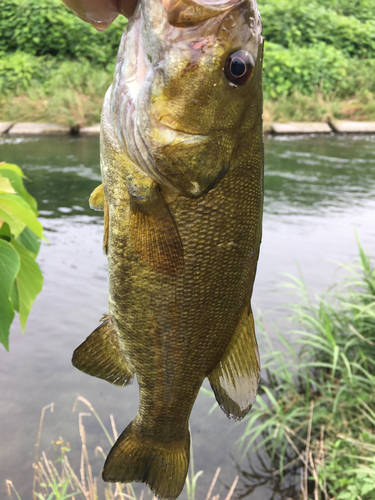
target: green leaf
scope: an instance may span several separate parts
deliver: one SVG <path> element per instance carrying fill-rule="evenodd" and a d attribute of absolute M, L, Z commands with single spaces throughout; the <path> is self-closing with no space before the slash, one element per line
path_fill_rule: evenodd
<path fill-rule="evenodd" d="M 18 173 L 13 170 L 9 169 L 2 169 L 0 172 L 0 180 L 2 176 L 9 179 L 14 190 L 29 204 L 36 215 L 38 215 L 37 207 L 37 203 L 34 197 L 29 194 L 24 185 L 21 177 Z"/>
<path fill-rule="evenodd" d="M 15 192 L 14 187 L 13 189 L 12 185 L 7 177 L 1 177 L 0 175 L 0 193 L 9 193 L 14 194 Z"/>
<path fill-rule="evenodd" d="M 0 171 L 4 169 L 13 171 L 14 172 L 18 174 L 18 176 L 23 177 L 24 177 L 24 175 L 21 169 L 21 168 L 14 164 L 11 164 L 3 162 L 4 163 L 0 163 Z"/>
<path fill-rule="evenodd" d="M 8 241 L 10 240 L 12 236 L 11 235 L 10 229 L 8 224 L 4 222 L 3 221 L 2 225 L 0 221 L 0 239 L 4 239 Z"/>
<path fill-rule="evenodd" d="M 32 252 L 35 256 L 35 257 L 38 255 L 40 247 L 40 241 L 34 233 L 27 227 L 24 228 L 24 229 L 17 239 L 17 241 L 21 244 L 28 250 Z"/>
<path fill-rule="evenodd" d="M 6 350 L 9 350 L 9 332 L 11 324 L 14 318 L 14 312 L 12 303 L 10 297 L 12 288 L 17 274 L 20 268 L 20 260 L 17 252 L 9 243 L 2 239 L 0 239 L 0 341 L 4 346 Z"/>
<path fill-rule="evenodd" d="M 371 482 L 367 482 L 364 484 L 363 485 L 361 491 L 361 495 L 363 496 L 371 491 L 375 490 L 375 482 L 373 479 Z"/>
<path fill-rule="evenodd" d="M 43 277 L 40 269 L 37 263 L 36 263 L 34 254 L 28 250 L 22 245 L 16 241 L 12 241 L 11 244 L 18 254 L 20 258 L 21 265 L 18 273 L 16 279 L 19 300 L 18 309 L 20 317 L 20 321 L 23 332 L 25 331 L 25 327 L 26 321 L 34 301 L 36 297 L 42 289 L 43 281 Z"/>
<path fill-rule="evenodd" d="M 26 225 L 40 238 L 43 238 L 43 228 L 41 224 L 37 219 L 35 214 L 30 207 L 27 202 L 23 200 L 20 196 L 12 194 L 2 194 L 0 197 L 0 218 L 1 218 L 10 225 L 11 231 L 16 239 L 23 230 Z"/>

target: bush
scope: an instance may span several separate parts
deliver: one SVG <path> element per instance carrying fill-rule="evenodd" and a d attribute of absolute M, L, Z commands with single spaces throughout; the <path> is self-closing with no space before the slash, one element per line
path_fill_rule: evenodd
<path fill-rule="evenodd" d="M 65 58 L 85 58 L 104 67 L 115 59 L 121 36 L 128 21 L 120 15 L 104 33 L 99 33 L 90 25 L 81 21 L 59 0 L 6 0 L 0 8 L 0 49 L 3 53 L 11 51 L 19 51 L 38 56 L 49 55 L 61 60 Z"/>
<path fill-rule="evenodd" d="M 349 15 L 342 15 L 329 8 L 314 2 L 307 3 L 303 0 L 269 0 L 260 8 L 264 27 L 264 35 L 267 41 L 279 44 L 288 47 L 308 45 L 314 45 L 320 42 L 324 42 L 341 50 L 347 57 L 370 58 L 375 57 L 375 22 L 374 18 L 375 8 L 374 4 L 372 15 L 362 22 L 356 18 L 356 8 L 352 8 Z"/>
<path fill-rule="evenodd" d="M 53 67 L 55 66 L 52 60 L 48 60 L 44 57 L 37 58 L 22 52 L 16 52 L 16 53 L 8 55 L 0 59 L 0 92 L 4 94 L 11 92 L 15 94 L 23 93 L 29 89 L 33 81 L 44 82 L 48 77 Z"/>
<path fill-rule="evenodd" d="M 303 94 L 313 94 L 318 90 L 324 95 L 340 90 L 344 94 L 348 84 L 347 77 L 349 62 L 342 52 L 321 42 L 313 47 L 294 47 L 289 49 L 273 43 L 266 42 L 265 46 L 264 69 L 264 89 L 266 97 L 277 98 L 275 97 L 288 95 L 295 91 L 299 91 Z"/>
<path fill-rule="evenodd" d="M 334 9 L 337 13 L 348 16 L 354 16 L 358 19 L 364 21 L 374 18 L 375 6 L 375 0 L 358 0 L 354 5 L 353 0 L 317 0 L 318 4 L 322 5 L 328 8 Z"/>

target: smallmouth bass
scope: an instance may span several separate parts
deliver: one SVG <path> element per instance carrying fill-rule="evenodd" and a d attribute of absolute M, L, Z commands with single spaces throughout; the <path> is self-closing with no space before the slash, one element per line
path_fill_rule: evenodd
<path fill-rule="evenodd" d="M 190 0 L 140 0 L 123 36 L 117 58 L 114 80 L 104 99 L 101 128 L 101 167 L 103 183 L 91 194 L 90 203 L 94 209 L 104 209 L 104 246 L 109 268 L 109 311 L 100 325 L 74 353 L 72 363 L 81 371 L 124 387 L 136 376 L 139 384 L 140 402 L 138 414 L 121 435 L 109 453 L 103 469 L 103 480 L 111 482 L 145 482 L 160 499 L 176 499 L 183 488 L 189 464 L 189 416 L 204 378 L 208 378 L 220 406 L 229 417 L 241 419 L 248 413 L 255 399 L 259 380 L 259 357 L 250 302 L 260 247 L 263 197 L 262 65 L 263 51 L 262 25 L 255 0 L 200 1 Z"/>

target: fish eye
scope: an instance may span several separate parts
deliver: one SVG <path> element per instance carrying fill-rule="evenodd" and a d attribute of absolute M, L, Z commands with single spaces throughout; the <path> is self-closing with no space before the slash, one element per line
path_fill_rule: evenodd
<path fill-rule="evenodd" d="M 251 78 L 253 69 L 255 65 L 255 61 L 249 52 L 244 50 L 238 50 L 229 55 L 226 61 L 225 66 L 225 74 L 229 81 L 233 83 L 241 85 L 244 84 Z"/>

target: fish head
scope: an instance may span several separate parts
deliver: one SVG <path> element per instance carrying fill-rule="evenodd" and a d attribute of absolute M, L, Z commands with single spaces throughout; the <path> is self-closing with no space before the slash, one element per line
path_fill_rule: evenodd
<path fill-rule="evenodd" d="M 240 141 L 248 141 L 253 129 L 261 130 L 262 116 L 262 70 L 263 42 L 261 21 L 255 0 L 199 0 L 141 0 L 123 38 L 118 55 L 111 97 L 111 116 L 117 139 L 136 165 L 161 185 L 188 197 L 199 197 L 215 187 L 234 163 Z"/>

